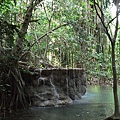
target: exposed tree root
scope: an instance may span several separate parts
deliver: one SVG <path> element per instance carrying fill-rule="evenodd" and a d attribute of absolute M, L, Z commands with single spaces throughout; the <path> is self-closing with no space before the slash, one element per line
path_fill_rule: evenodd
<path fill-rule="evenodd" d="M 120 113 L 119 115 L 115 116 L 117 115 L 113 115 L 105 119 L 106 120 L 120 120 Z"/>

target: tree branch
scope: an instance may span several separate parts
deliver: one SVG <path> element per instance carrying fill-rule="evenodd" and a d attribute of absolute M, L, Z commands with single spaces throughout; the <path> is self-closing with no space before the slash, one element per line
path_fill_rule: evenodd
<path fill-rule="evenodd" d="M 100 15 L 97 9 L 98 6 L 100 12 L 102 16 L 103 15 L 104 17 L 104 13 L 103 13 L 101 8 L 100 8 L 99 4 L 95 2 L 95 0 L 94 1 L 94 7 L 97 14 L 97 15 L 101 21 L 102 24 L 105 30 L 105 32 L 107 35 L 111 43 L 113 43 L 112 39 L 110 35 L 107 27 L 106 26 L 104 21 Z M 96 7 L 96 6 L 97 6 L 97 7 Z"/>
<path fill-rule="evenodd" d="M 40 37 L 33 43 L 32 44 L 28 50 L 30 50 L 31 46 L 32 47 L 39 41 L 49 34 L 60 28 L 64 26 L 66 26 L 70 23 L 66 23 L 64 24 L 59 26 L 55 28 L 50 31 L 49 31 Z"/>
<path fill-rule="evenodd" d="M 34 19 L 29 21 L 32 23 L 33 22 L 37 22 L 41 19 Z"/>
<path fill-rule="evenodd" d="M 118 22 L 119 24 L 118 18 L 119 14 L 118 10 L 119 8 L 119 4 L 116 4 L 116 9 L 117 7 L 116 14 L 116 21 L 115 30 L 114 34 L 115 32 L 114 37 L 113 39 L 115 43 L 116 40 L 118 31 Z M 117 2 L 118 2 L 118 1 L 117 0 Z"/>
<path fill-rule="evenodd" d="M 109 24 L 113 22 L 116 18 L 115 16 L 114 18 L 113 18 L 109 21 L 107 26 L 109 26 Z"/>

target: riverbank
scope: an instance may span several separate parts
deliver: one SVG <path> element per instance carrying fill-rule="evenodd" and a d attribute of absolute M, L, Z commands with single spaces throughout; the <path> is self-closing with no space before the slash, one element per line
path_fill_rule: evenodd
<path fill-rule="evenodd" d="M 98 78 L 94 77 L 90 77 L 87 81 L 87 85 L 101 85 L 99 86 L 108 85 L 113 86 L 113 80 L 111 79 L 105 78 L 107 77 Z M 120 79 L 119 82 L 117 83 L 120 83 Z"/>

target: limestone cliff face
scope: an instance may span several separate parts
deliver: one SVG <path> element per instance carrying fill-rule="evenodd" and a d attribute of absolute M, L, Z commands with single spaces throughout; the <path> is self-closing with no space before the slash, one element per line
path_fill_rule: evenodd
<path fill-rule="evenodd" d="M 32 105 L 44 107 L 47 106 L 53 106 L 66 105 L 71 103 L 76 99 L 80 99 L 82 95 L 84 95 L 86 91 L 86 86 L 85 71 L 86 70 L 77 68 L 71 69 L 58 69 L 54 68 L 56 69 L 37 69 L 33 72 L 36 74 L 36 79 L 34 76 L 34 79 L 30 82 L 33 84 L 29 84 L 27 89 L 29 96 L 30 97 L 32 101 Z"/>

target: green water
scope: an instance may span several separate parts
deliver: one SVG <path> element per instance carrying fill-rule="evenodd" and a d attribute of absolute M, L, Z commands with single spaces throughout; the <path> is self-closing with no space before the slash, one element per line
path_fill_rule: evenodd
<path fill-rule="evenodd" d="M 6 114 L 5 120 L 103 120 L 107 117 L 111 115 L 112 115 L 113 111 L 113 100 L 112 87 L 108 86 L 104 87 L 96 86 L 88 86 L 87 89 L 87 93 L 83 96 L 81 100 L 78 100 L 74 101 L 74 103 L 68 106 L 57 107 L 45 108 L 32 107 L 26 110 L 22 110 L 19 112 L 17 112 L 8 116 Z M 120 93 L 120 88 L 119 91 Z"/>

